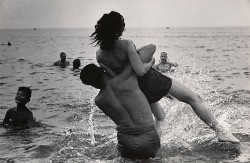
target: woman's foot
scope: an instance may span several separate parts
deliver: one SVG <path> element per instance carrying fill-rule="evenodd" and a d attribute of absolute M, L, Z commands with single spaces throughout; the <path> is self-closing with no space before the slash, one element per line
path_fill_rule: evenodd
<path fill-rule="evenodd" d="M 218 141 L 223 142 L 240 143 L 240 141 L 228 131 L 225 129 L 221 127 L 219 127 L 216 132 L 218 137 Z"/>

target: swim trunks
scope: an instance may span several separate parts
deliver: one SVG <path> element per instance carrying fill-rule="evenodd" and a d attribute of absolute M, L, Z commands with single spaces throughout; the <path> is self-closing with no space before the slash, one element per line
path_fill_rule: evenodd
<path fill-rule="evenodd" d="M 138 77 L 138 83 L 140 88 L 146 97 L 148 101 L 150 104 L 158 101 L 162 98 L 167 95 L 172 84 L 172 79 L 164 75 L 158 71 L 153 68 L 150 68 L 146 74 L 140 77 Z"/>
<path fill-rule="evenodd" d="M 120 153 L 121 157 L 125 158 L 134 159 L 145 159 L 154 158 L 157 152 L 160 147 L 160 138 L 154 126 L 147 126 L 149 127 L 141 128 L 137 128 L 121 127 L 117 127 L 117 135 L 118 143 L 117 148 Z"/>

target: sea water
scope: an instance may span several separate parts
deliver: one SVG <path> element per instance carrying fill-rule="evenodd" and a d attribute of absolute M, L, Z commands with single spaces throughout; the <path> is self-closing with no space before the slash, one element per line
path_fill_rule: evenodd
<path fill-rule="evenodd" d="M 16 106 L 14 99 L 19 86 L 29 86 L 32 90 L 31 100 L 27 105 L 41 125 L 30 129 L 20 130 L 0 128 L 0 162 L 54 162 L 120 162 L 125 161 L 117 155 L 116 146 L 116 135 L 115 124 L 96 107 L 93 101 L 99 90 L 82 84 L 78 76 L 71 71 L 73 60 L 77 58 L 81 60 L 82 67 L 90 63 L 96 63 L 95 56 L 96 47 L 91 42 L 90 36 L 94 29 L 79 29 L 0 29 L 0 57 L 0 122 L 4 119 L 7 109 Z M 166 114 L 161 137 L 162 151 L 162 157 L 150 161 L 155 162 L 250 162 L 250 53 L 250 27 L 227 27 L 223 28 L 127 28 L 122 38 L 131 39 L 138 48 L 151 43 L 156 45 L 157 49 L 154 56 L 157 62 L 162 51 L 167 52 L 170 61 L 178 63 L 174 73 L 166 74 L 200 95 L 204 102 L 221 124 L 229 130 L 241 141 L 241 145 L 236 147 L 232 145 L 218 142 L 215 133 L 198 118 L 190 106 L 181 102 L 164 98 L 160 102 Z M 52 66 L 55 61 L 60 60 L 60 52 L 65 52 L 71 65 L 64 69 Z M 12 46 L 4 45 L 11 41 Z"/>

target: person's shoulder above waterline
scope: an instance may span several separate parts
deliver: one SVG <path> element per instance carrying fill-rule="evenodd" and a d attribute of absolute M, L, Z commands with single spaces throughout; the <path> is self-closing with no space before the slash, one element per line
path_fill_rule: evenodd
<path fill-rule="evenodd" d="M 69 61 L 65 61 L 63 64 L 61 60 L 59 60 L 55 62 L 54 61 L 53 66 L 57 66 L 66 67 L 70 65 L 70 62 Z"/>
<path fill-rule="evenodd" d="M 59 60 L 53 63 L 54 66 L 59 66 L 61 64 L 61 60 Z"/>

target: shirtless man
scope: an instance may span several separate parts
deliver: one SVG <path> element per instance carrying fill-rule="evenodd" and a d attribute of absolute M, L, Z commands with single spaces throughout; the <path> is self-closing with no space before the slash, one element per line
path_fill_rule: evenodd
<path fill-rule="evenodd" d="M 166 52 L 161 52 L 160 57 L 160 61 L 159 63 L 154 65 L 154 68 L 159 71 L 163 73 L 169 72 L 173 72 L 175 70 L 170 68 L 172 68 L 172 66 L 177 67 L 178 65 L 177 63 L 173 63 L 168 61 L 167 60 L 168 57 Z"/>
<path fill-rule="evenodd" d="M 52 65 L 57 66 L 61 66 L 59 67 L 64 68 L 68 66 L 69 66 L 69 61 L 66 61 L 66 53 L 62 52 L 61 54 L 60 52 L 60 60 L 57 61 Z"/>
<path fill-rule="evenodd" d="M 80 76 L 81 79 L 84 84 L 90 85 L 100 90 L 99 94 L 95 98 L 95 102 L 98 107 L 108 116 L 112 119 L 117 126 L 117 135 L 118 143 L 117 148 L 120 153 L 121 157 L 125 158 L 134 159 L 141 159 L 145 160 L 155 156 L 157 152 L 160 147 L 160 140 L 159 135 L 154 126 L 154 122 L 151 110 L 149 105 L 145 97 L 142 93 L 137 84 L 138 83 L 133 81 L 137 80 L 136 75 L 131 75 L 132 70 L 130 65 L 127 66 L 122 73 L 113 77 L 108 76 L 107 73 L 104 73 L 104 69 L 93 64 L 89 64 L 82 69 Z M 122 88 L 122 91 L 119 89 Z"/>

